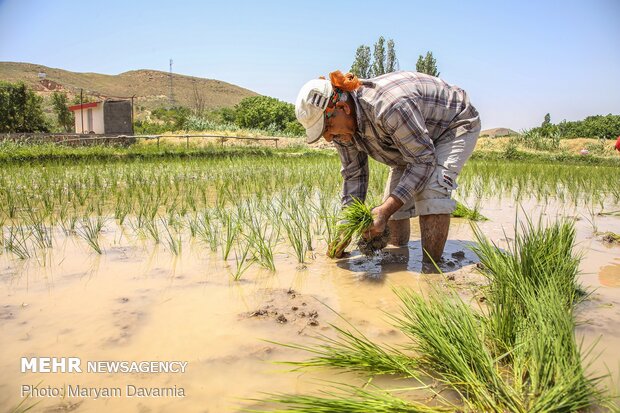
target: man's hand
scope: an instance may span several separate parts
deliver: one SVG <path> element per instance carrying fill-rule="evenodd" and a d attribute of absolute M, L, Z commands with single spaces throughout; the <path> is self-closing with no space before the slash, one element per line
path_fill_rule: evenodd
<path fill-rule="evenodd" d="M 374 218 L 373 223 L 363 235 L 364 239 L 369 239 L 374 238 L 380 235 L 384 232 L 389 216 L 386 216 L 384 212 L 379 208 L 381 207 L 377 207 L 372 210 L 372 213 Z"/>
<path fill-rule="evenodd" d="M 392 195 L 390 195 L 382 205 L 373 208 L 372 213 L 374 218 L 373 223 L 371 226 L 363 235 L 365 239 L 370 239 L 383 234 L 386 226 L 389 219 L 404 203 Z"/>

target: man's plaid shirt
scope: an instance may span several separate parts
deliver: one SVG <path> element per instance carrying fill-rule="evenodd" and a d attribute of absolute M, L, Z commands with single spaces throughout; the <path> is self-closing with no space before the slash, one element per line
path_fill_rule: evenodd
<path fill-rule="evenodd" d="M 363 81 L 363 86 L 348 95 L 353 98 L 356 109 L 358 130 L 350 145 L 336 144 L 342 163 L 341 173 L 344 179 L 342 203 L 347 205 L 353 196 L 365 201 L 368 184 L 368 155 L 380 162 L 392 166 L 406 166 L 405 172 L 392 194 L 403 202 L 407 201 L 423 189 L 436 166 L 435 143 L 441 136 L 442 141 L 454 139 L 457 129 L 468 131 L 480 126 L 480 122 L 477 110 L 471 105 L 465 91 L 438 78 L 415 72 L 394 72 Z"/>

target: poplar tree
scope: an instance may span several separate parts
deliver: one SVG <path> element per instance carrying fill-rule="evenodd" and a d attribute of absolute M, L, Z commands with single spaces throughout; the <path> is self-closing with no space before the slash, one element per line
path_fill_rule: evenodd
<path fill-rule="evenodd" d="M 374 46 L 372 72 L 373 77 L 379 76 L 386 73 L 385 68 L 385 61 L 386 57 L 385 46 L 385 40 L 383 36 L 380 36 L 378 40 Z"/>
<path fill-rule="evenodd" d="M 361 78 L 367 78 L 377 76 L 399 70 L 398 64 L 398 60 L 396 56 L 395 43 L 393 39 L 387 40 L 387 52 L 386 49 L 386 42 L 384 37 L 380 36 L 378 40 L 374 45 L 372 57 L 370 47 L 366 45 L 361 45 L 357 48 L 354 61 L 351 67 L 350 72 Z"/>
<path fill-rule="evenodd" d="M 395 46 L 393 39 L 389 39 L 387 43 L 387 47 L 386 68 L 386 73 L 394 72 L 394 71 L 398 70 L 398 61 L 396 57 Z"/>
<path fill-rule="evenodd" d="M 60 92 L 54 92 L 52 96 L 52 103 L 53 109 L 56 115 L 59 126 L 66 132 L 72 131 L 74 124 L 74 118 L 72 112 L 68 108 L 68 101 L 66 93 Z"/>
<path fill-rule="evenodd" d="M 367 78 L 371 77 L 370 70 L 371 72 L 371 55 L 370 46 L 362 45 L 357 48 L 355 59 L 351 67 L 350 72 L 354 74 L 360 78 Z"/>
<path fill-rule="evenodd" d="M 428 51 L 425 57 L 420 54 L 416 64 L 416 71 L 420 73 L 424 73 L 433 76 L 438 77 L 440 73 L 438 70 L 436 63 L 436 60 L 433 56 L 432 52 Z"/>

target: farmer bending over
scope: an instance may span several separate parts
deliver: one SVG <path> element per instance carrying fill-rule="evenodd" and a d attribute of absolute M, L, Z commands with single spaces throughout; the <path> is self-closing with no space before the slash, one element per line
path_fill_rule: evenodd
<path fill-rule="evenodd" d="M 465 91 L 438 78 L 415 72 L 395 72 L 365 80 L 337 71 L 330 74 L 330 80 L 321 79 L 311 80 L 303 86 L 296 100 L 296 117 L 306 129 L 308 143 L 316 142 L 321 136 L 328 142 L 334 142 L 341 160 L 341 173 L 344 179 L 342 198 L 343 205 L 350 203 L 353 197 L 365 201 L 369 179 L 368 155 L 391 168 L 385 188 L 383 203 L 373 209 L 374 222 L 365 236 L 372 237 L 382 234 L 387 224 L 391 234 L 390 244 L 398 246 L 406 245 L 410 237 L 410 217 L 419 216 L 424 262 L 439 262 L 447 239 L 451 214 L 457 206 L 450 193 L 457 187 L 456 178 L 475 147 L 480 131 L 480 119 L 477 111 L 470 103 Z M 336 251 L 336 257 L 340 257 L 347 245 Z"/>

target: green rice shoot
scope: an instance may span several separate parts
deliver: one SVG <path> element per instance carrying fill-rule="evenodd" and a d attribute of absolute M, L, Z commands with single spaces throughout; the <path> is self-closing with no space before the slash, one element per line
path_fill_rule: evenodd
<path fill-rule="evenodd" d="M 370 228 L 373 223 L 372 208 L 353 196 L 352 202 L 344 208 L 341 214 L 341 219 L 336 228 L 336 239 L 338 242 L 333 243 L 328 252 L 329 258 L 334 258 L 337 252 L 345 246 L 349 244 L 353 238 L 360 238 L 364 232 Z"/>

